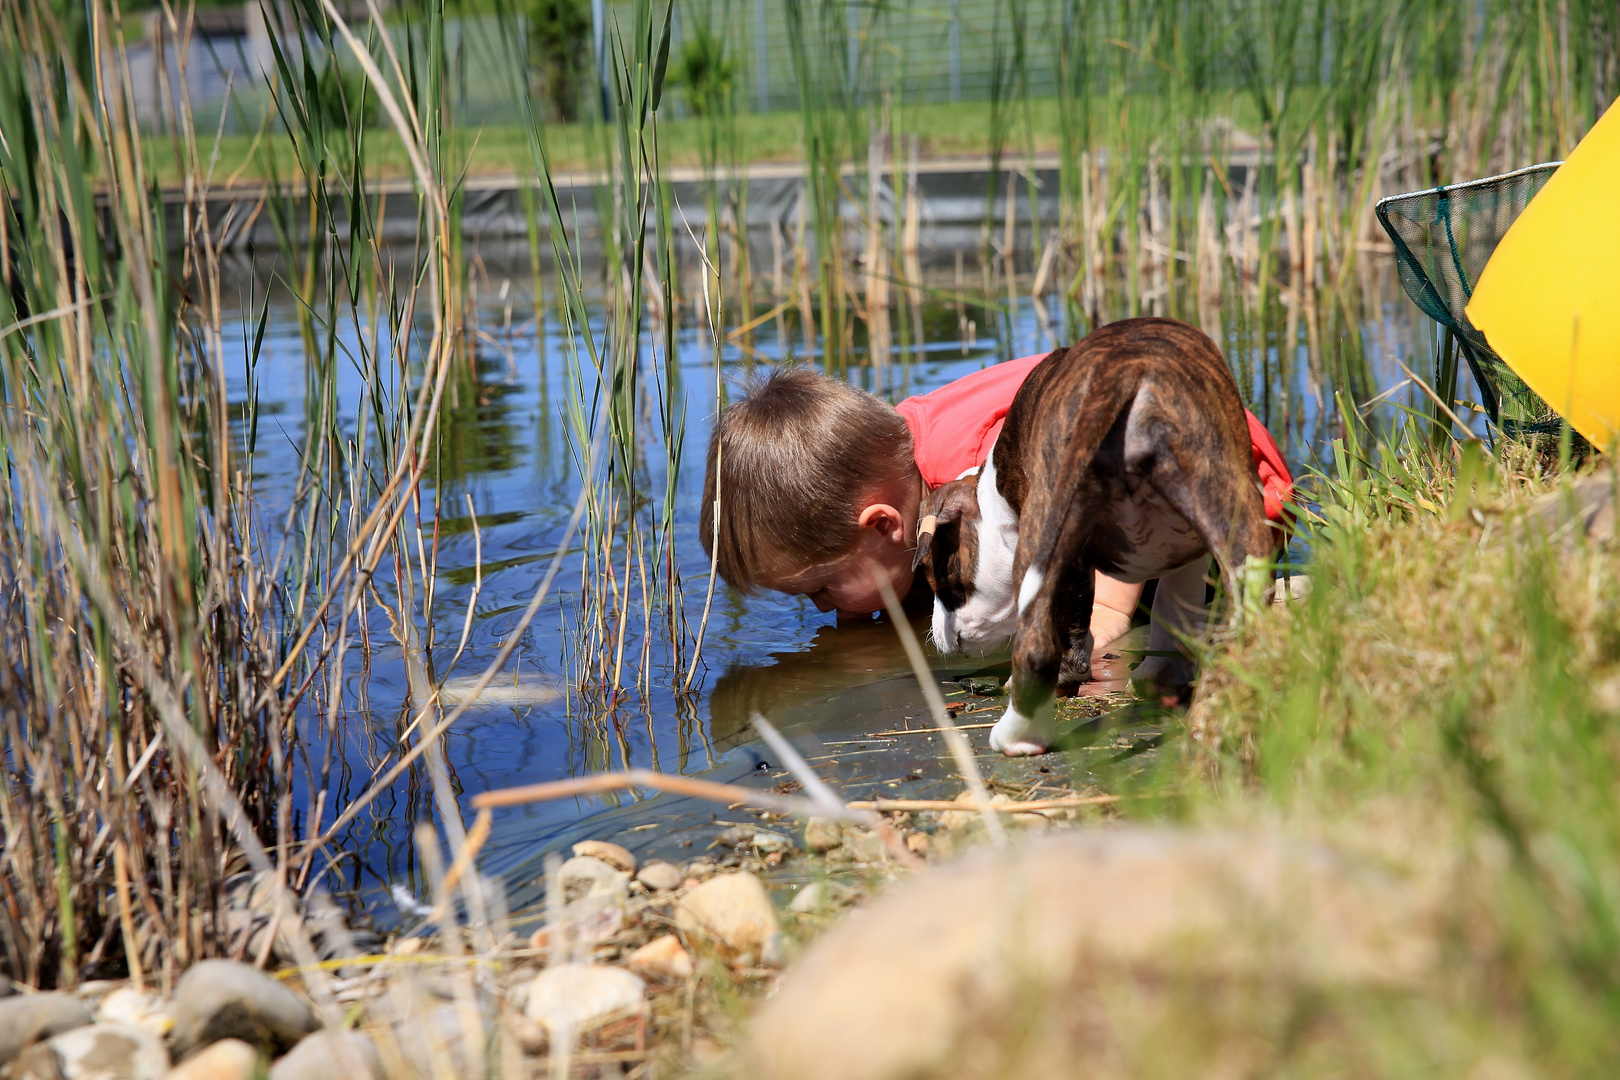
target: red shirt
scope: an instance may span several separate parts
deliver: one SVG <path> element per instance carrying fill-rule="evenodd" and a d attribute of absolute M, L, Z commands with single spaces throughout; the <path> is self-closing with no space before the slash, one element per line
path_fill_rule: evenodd
<path fill-rule="evenodd" d="M 904 399 L 896 407 L 908 424 L 914 440 L 914 458 L 922 476 L 932 489 L 979 467 L 986 459 L 999 433 L 1016 392 L 1033 367 L 1047 357 L 1047 353 L 1002 363 L 963 377 L 929 393 Z M 1287 465 L 1272 436 L 1254 415 L 1246 411 L 1255 464 L 1262 486 L 1267 518 L 1276 524 L 1284 519 L 1284 504 L 1292 500 L 1293 479 Z"/>

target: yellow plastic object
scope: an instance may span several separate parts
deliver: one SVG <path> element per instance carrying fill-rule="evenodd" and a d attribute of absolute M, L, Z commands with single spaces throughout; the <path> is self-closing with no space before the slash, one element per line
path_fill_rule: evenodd
<path fill-rule="evenodd" d="M 1465 312 L 1472 324 L 1484 334 L 1490 346 L 1523 381 L 1597 448 L 1612 448 L 1620 435 L 1620 104 L 1612 105 L 1514 222 L 1487 263 Z"/>

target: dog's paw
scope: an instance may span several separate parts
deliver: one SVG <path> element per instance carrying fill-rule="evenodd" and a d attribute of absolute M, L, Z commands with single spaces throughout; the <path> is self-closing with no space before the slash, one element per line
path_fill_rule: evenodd
<path fill-rule="evenodd" d="M 1034 716 L 1025 716 L 1011 703 L 991 732 L 990 746 L 1008 756 L 1031 756 L 1044 754 L 1055 740 L 1055 698 L 1048 696 L 1034 711 Z"/>
<path fill-rule="evenodd" d="M 1023 740 L 1010 743 L 1000 748 L 1004 755 L 1009 757 L 1032 756 L 1037 756 L 1045 754 L 1049 748 L 1045 743 L 1031 740 Z"/>

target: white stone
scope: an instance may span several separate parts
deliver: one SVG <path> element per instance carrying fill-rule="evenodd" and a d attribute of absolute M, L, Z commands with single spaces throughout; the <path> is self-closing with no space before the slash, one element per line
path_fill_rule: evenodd
<path fill-rule="evenodd" d="M 636 880 L 654 892 L 670 891 L 679 888 L 685 878 L 679 867 L 665 861 L 651 861 L 644 865 L 637 875 Z"/>
<path fill-rule="evenodd" d="M 195 1052 L 176 1066 L 165 1076 L 164 1080 L 254 1080 L 261 1072 L 261 1055 L 254 1047 L 238 1039 L 223 1039 Z"/>
<path fill-rule="evenodd" d="M 43 1047 L 35 1048 L 54 1054 L 56 1067 L 64 1080 L 160 1080 L 169 1071 L 169 1056 L 160 1038 L 144 1028 L 126 1024 L 98 1023 L 53 1036 Z M 23 1065 L 18 1071 L 23 1077 L 29 1073 L 26 1064 L 29 1055 L 25 1055 Z"/>
<path fill-rule="evenodd" d="M 674 913 L 677 924 L 688 936 L 700 935 L 714 942 L 724 950 L 739 957 L 749 953 L 757 959 L 780 927 L 776 912 L 760 879 L 749 872 L 718 875 L 692 889 L 676 906 Z"/>
<path fill-rule="evenodd" d="M 843 842 L 843 825 L 838 821 L 823 817 L 811 817 L 806 822 L 804 830 L 804 841 L 806 849 L 814 853 L 824 853 L 837 847 Z"/>
<path fill-rule="evenodd" d="M 367 1077 L 378 1078 L 383 1077 L 383 1067 L 376 1047 L 368 1037 L 357 1032 L 326 1029 L 311 1035 L 273 1065 L 269 1072 L 269 1080 L 362 1080 Z"/>
<path fill-rule="evenodd" d="M 646 1009 L 645 986 L 641 978 L 624 969 L 588 964 L 561 964 L 544 970 L 530 983 L 524 1013 L 527 1018 L 544 1027 L 554 1037 L 565 1031 L 577 1032 L 605 1021 L 627 1015 L 643 1015 Z"/>
<path fill-rule="evenodd" d="M 837 881 L 821 880 L 805 884 L 788 906 L 791 911 L 801 914 L 821 914 L 830 912 L 840 905 L 848 902 L 853 897 L 853 890 Z"/>
<path fill-rule="evenodd" d="M 588 840 L 573 845 L 572 850 L 574 855 L 595 858 L 626 874 L 634 874 L 637 866 L 637 860 L 633 854 L 620 845 L 604 841 Z"/>
<path fill-rule="evenodd" d="M 792 850 L 795 846 L 789 838 L 776 833 L 761 830 L 755 832 L 752 838 L 752 845 L 755 851 L 760 853 L 783 852 Z"/>
<path fill-rule="evenodd" d="M 174 1025 L 173 1018 L 164 1007 L 163 1000 L 159 995 L 140 991 L 130 987 L 122 987 L 113 991 L 103 998 L 97 1010 L 99 1021 L 120 1023 L 143 1028 L 160 1037 L 166 1036 Z"/>
<path fill-rule="evenodd" d="M 573 856 L 561 865 L 559 873 L 565 900 L 570 903 L 585 899 L 603 899 L 622 906 L 628 897 L 628 874 L 593 856 Z"/>
<path fill-rule="evenodd" d="M 636 974 L 645 978 L 669 982 L 684 981 L 692 976 L 694 969 L 692 958 L 674 934 L 666 934 L 644 945 L 631 954 L 627 962 L 629 969 Z"/>

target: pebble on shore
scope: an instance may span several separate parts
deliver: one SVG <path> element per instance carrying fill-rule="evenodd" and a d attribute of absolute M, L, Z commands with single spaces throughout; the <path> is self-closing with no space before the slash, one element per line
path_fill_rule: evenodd
<path fill-rule="evenodd" d="M 72 1029 L 30 1047 L 20 1056 L 12 1070 L 14 1080 L 160 1080 L 169 1072 L 170 1057 L 161 1039 L 146 1029 L 127 1024 L 98 1023 Z"/>
<path fill-rule="evenodd" d="M 670 863 L 662 861 L 651 861 L 642 867 L 636 877 L 638 882 L 653 892 L 668 892 L 679 888 L 684 880 L 684 876 L 680 868 Z"/>
<path fill-rule="evenodd" d="M 206 960 L 194 966 L 179 979 L 170 1009 L 175 1023 L 170 1040 L 177 1055 L 227 1037 L 239 1038 L 271 1053 L 284 1052 L 317 1028 L 309 1007 L 282 983 L 249 965 L 227 960 Z"/>
<path fill-rule="evenodd" d="M 564 1031 L 578 1032 L 599 1023 L 624 1015 L 644 1015 L 646 1010 L 645 984 L 637 975 L 619 968 L 592 964 L 569 963 L 553 966 L 539 973 L 529 985 L 524 1016 L 554 1036 Z"/>
<path fill-rule="evenodd" d="M 665 982 L 680 982 L 690 978 L 694 971 L 693 959 L 674 934 L 665 934 L 640 947 L 629 956 L 627 964 L 631 971 L 644 978 Z"/>
<path fill-rule="evenodd" d="M 715 943 L 737 963 L 744 966 L 760 962 L 780 930 L 779 919 L 761 880 L 749 871 L 716 876 L 692 889 L 676 905 L 674 914 L 677 925 L 688 936 L 698 935 Z"/>
<path fill-rule="evenodd" d="M 622 846 L 610 842 L 595 840 L 587 840 L 572 845 L 572 852 L 577 857 L 592 857 L 621 872 L 634 875 L 637 867 L 637 858 Z"/>
<path fill-rule="evenodd" d="M 253 1080 L 262 1073 L 263 1060 L 258 1050 L 242 1040 L 227 1037 L 195 1052 L 177 1065 L 165 1076 L 165 1080 Z"/>
<path fill-rule="evenodd" d="M 54 992 L 29 995 L 9 996 L 0 1001 L 0 1071 L 16 1059 L 30 1044 L 93 1023 L 93 1014 L 88 1007 L 72 995 Z"/>

